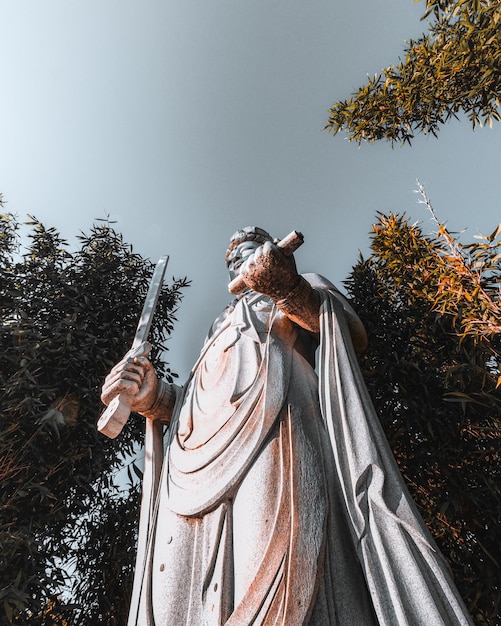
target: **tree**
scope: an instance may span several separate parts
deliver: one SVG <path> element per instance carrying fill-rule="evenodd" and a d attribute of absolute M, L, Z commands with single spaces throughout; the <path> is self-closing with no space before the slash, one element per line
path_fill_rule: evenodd
<path fill-rule="evenodd" d="M 461 244 L 440 224 L 436 236 L 425 236 L 418 225 L 412 225 L 402 216 L 380 214 L 372 236 L 372 255 L 367 259 L 360 258 L 347 281 L 347 288 L 354 305 L 368 330 L 370 345 L 361 362 L 364 377 L 403 475 L 423 517 L 451 566 L 458 586 L 476 623 L 482 625 L 501 623 L 501 463 L 499 442 L 501 435 L 501 319 L 500 313 L 501 253 L 501 225 L 489 236 L 468 244 Z"/>
<path fill-rule="evenodd" d="M 143 433 L 142 419 L 132 419 L 119 439 L 112 442 L 96 431 L 96 421 L 102 409 L 98 394 L 105 374 L 130 347 L 154 265 L 136 253 L 105 220 L 93 226 L 88 234 L 80 234 L 80 248 L 72 253 L 57 231 L 32 218 L 28 245 L 20 256 L 19 222 L 11 215 L 0 215 L 0 457 L 2 461 L 0 472 L 0 623 L 5 624 L 71 624 L 79 612 L 78 599 L 93 603 L 93 623 L 112 624 L 96 596 L 102 596 L 117 609 L 128 604 L 137 520 L 137 492 L 129 498 L 115 484 L 112 476 L 139 442 Z M 175 312 L 187 279 L 180 279 L 163 288 L 151 333 L 155 348 L 151 356 L 159 373 L 171 381 L 174 375 L 160 357 L 175 320 Z M 124 515 L 116 541 L 127 547 L 118 551 L 105 531 L 117 514 Z M 83 560 L 79 551 L 86 537 L 101 558 Z M 64 571 L 69 563 L 74 570 L 75 596 L 63 593 L 71 582 Z M 116 582 L 102 573 L 105 569 L 118 572 L 120 591 L 116 591 Z M 101 567 L 101 582 L 90 593 L 88 584 L 95 583 Z"/>
<path fill-rule="evenodd" d="M 330 110 L 326 128 L 335 134 L 342 130 L 348 132 L 349 139 L 358 142 L 386 139 L 392 142 L 411 143 L 415 132 L 431 133 L 436 136 L 440 126 L 463 111 L 475 127 L 480 124 L 490 124 L 500 119 L 499 108 L 501 92 L 501 0 L 426 0 L 426 11 L 423 18 L 434 16 L 428 32 L 416 41 L 411 40 L 405 50 L 405 59 L 395 66 L 390 66 L 372 78 L 349 99 L 335 103 Z"/>
<path fill-rule="evenodd" d="M 76 568 L 78 572 L 85 572 L 85 576 L 76 577 L 72 590 L 72 600 L 75 605 L 72 624 L 105 624 L 109 626 L 122 626 L 127 623 L 130 601 L 130 594 L 135 562 L 137 538 L 137 525 L 140 502 L 140 490 L 137 480 L 126 494 L 113 493 L 110 497 L 103 499 L 92 515 L 86 516 L 83 521 L 77 548 L 75 552 Z"/>

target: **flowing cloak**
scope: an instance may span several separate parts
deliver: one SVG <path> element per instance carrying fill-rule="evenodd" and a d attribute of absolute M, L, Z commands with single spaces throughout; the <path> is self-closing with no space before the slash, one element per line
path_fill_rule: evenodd
<path fill-rule="evenodd" d="M 308 275 L 309 281 L 322 287 L 320 346 L 317 378 L 311 360 L 317 340 L 288 320 L 267 297 L 251 292 L 217 320 L 177 404 L 167 438 L 165 457 L 141 588 L 138 614 L 128 622 L 140 626 L 285 626 L 460 625 L 472 623 L 452 580 L 446 563 L 435 545 L 405 487 L 361 377 L 347 322 L 355 316 L 344 298 L 324 278 Z"/>

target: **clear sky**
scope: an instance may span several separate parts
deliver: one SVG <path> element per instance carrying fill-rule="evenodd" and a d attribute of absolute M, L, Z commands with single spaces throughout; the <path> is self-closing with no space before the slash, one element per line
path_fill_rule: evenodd
<path fill-rule="evenodd" d="M 427 231 L 434 229 L 415 192 L 417 179 L 421 179 L 442 221 L 455 231 L 468 227 L 468 233 L 490 232 L 500 220 L 498 191 L 501 125 L 472 132 L 469 122 L 450 122 L 437 138 L 417 137 L 412 147 L 393 147 L 386 143 L 358 147 L 323 130 L 331 103 L 349 96 L 370 75 L 395 62 L 403 52 L 404 41 L 419 35 L 427 26 L 419 20 L 425 5 L 408 0 L 308 0 L 37 0 L 0 0 L 2 31 L 0 41 L 1 123 L 0 188 L 9 209 L 23 219 L 29 212 L 70 239 L 108 213 L 129 243 L 154 261 L 164 253 L 171 256 L 168 274 L 192 278 L 181 309 L 168 360 L 184 380 L 212 320 L 228 300 L 224 256 L 229 236 L 239 227 L 256 224 L 281 237 L 296 228 L 305 234 L 305 245 L 295 254 L 300 271 L 316 271 L 341 284 L 361 251 L 367 251 L 370 229 L 377 211 L 405 211 Z"/>

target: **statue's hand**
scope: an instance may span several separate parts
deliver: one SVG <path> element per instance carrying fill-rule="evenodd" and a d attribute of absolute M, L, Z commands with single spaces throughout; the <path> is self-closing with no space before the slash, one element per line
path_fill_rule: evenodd
<path fill-rule="evenodd" d="M 255 251 L 244 264 L 240 270 L 240 274 L 248 287 L 255 291 L 268 296 L 275 300 L 285 298 L 298 284 L 300 277 L 297 272 L 293 256 L 286 256 L 273 242 L 266 242 Z"/>
<path fill-rule="evenodd" d="M 119 394 L 126 395 L 130 403 L 131 411 L 139 413 L 147 412 L 156 402 L 159 382 L 153 366 L 148 358 L 152 346 L 145 341 L 133 354 L 130 350 L 118 364 L 114 366 L 106 378 L 102 388 L 101 400 L 106 406 Z"/>

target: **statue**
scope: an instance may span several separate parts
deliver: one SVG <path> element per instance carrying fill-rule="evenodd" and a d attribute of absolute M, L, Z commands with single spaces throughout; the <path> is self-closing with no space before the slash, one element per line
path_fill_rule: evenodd
<path fill-rule="evenodd" d="M 245 291 L 215 320 L 185 388 L 157 380 L 145 344 L 136 356 L 127 355 L 109 374 L 103 387 L 102 401 L 108 405 L 119 393 L 127 395 L 132 409 L 144 415 L 150 423 L 168 425 L 162 473 L 149 527 L 145 557 L 135 583 L 136 602 L 128 626 L 216 626 L 283 626 L 460 625 L 472 623 L 452 580 L 447 565 L 431 537 L 405 487 L 362 380 L 354 352 L 365 350 L 367 339 L 363 326 L 343 295 L 327 279 L 315 274 L 298 275 L 293 256 L 289 256 L 265 230 L 250 226 L 234 233 L 226 257 L 230 277 L 244 283 Z M 317 351 L 318 375 L 314 372 Z"/>

